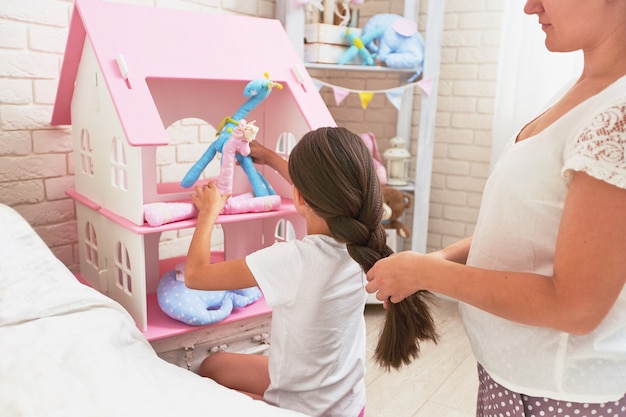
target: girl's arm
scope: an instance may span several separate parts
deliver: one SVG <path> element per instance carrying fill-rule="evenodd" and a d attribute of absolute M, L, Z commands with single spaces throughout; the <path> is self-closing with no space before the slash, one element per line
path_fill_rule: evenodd
<path fill-rule="evenodd" d="M 368 292 L 378 292 L 377 299 L 397 302 L 419 290 L 428 290 L 449 296 L 506 319 L 529 325 L 553 328 L 575 334 L 585 334 L 594 330 L 609 312 L 626 283 L 626 257 L 623 253 L 626 243 L 626 191 L 578 171 L 571 181 L 563 212 L 556 245 L 553 276 L 547 276 L 531 273 L 497 271 L 470 267 L 433 256 L 410 252 L 404 252 L 378 261 L 368 273 Z"/>
<path fill-rule="evenodd" d="M 472 239 L 471 237 L 467 237 L 448 246 L 438 251 L 430 253 L 431 256 L 435 256 L 449 261 L 454 262 L 461 264 L 465 264 L 467 260 Z"/>
<path fill-rule="evenodd" d="M 250 155 L 255 163 L 266 165 L 277 171 L 281 176 L 291 184 L 293 184 L 288 171 L 288 162 L 280 156 L 274 152 L 255 141 L 251 141 L 250 146 L 251 151 Z"/>
<path fill-rule="evenodd" d="M 256 286 L 257 284 L 244 259 L 232 260 L 211 264 L 211 235 L 216 220 L 223 208 L 229 194 L 221 196 L 215 183 L 210 183 L 204 186 L 195 187 L 195 193 L 191 195 L 191 199 L 198 210 L 198 219 L 188 252 L 185 267 L 185 284 L 188 288 L 203 290 L 230 290 L 241 289 Z"/>

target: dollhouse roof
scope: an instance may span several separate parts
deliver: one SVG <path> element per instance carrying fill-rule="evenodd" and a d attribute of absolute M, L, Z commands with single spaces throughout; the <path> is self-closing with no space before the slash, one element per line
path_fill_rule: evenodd
<path fill-rule="evenodd" d="M 71 125 L 70 106 L 85 40 L 90 39 L 105 84 L 110 94 L 128 142 L 134 146 L 168 144 L 168 137 L 146 80 L 152 78 L 190 80 L 211 80 L 248 81 L 260 78 L 267 72 L 272 80 L 277 81 L 288 87 L 309 126 L 326 126 L 331 118 L 318 92 L 303 66 L 280 22 L 276 20 L 234 15 L 205 13 L 116 3 L 99 0 L 75 0 L 57 94 L 51 120 L 52 125 Z M 120 54 L 126 67 L 117 65 Z M 123 69 L 127 69 L 127 82 L 122 75 Z"/>

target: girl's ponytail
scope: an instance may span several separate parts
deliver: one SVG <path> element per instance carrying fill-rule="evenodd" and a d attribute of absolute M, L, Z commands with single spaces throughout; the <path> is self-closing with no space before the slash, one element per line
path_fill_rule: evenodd
<path fill-rule="evenodd" d="M 398 303 L 388 303 L 385 322 L 374 354 L 375 361 L 382 367 L 388 371 L 392 368 L 396 369 L 409 364 L 419 356 L 420 350 L 420 342 L 430 340 L 436 343 L 439 338 L 435 328 L 435 324 L 429 309 L 428 303 L 432 301 L 432 294 L 426 291 L 419 291 L 406 298 Z"/>

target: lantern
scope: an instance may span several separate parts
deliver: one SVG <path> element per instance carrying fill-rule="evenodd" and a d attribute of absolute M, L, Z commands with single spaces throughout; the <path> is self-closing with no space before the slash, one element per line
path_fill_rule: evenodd
<path fill-rule="evenodd" d="M 383 154 L 383 156 L 387 161 L 388 185 L 407 185 L 409 182 L 409 164 L 411 159 L 411 155 L 405 147 L 405 140 L 399 137 L 395 137 L 390 140 L 391 147 L 386 150 Z"/>

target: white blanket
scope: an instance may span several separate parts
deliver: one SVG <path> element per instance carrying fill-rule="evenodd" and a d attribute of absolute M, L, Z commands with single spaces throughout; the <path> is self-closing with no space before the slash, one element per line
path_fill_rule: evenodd
<path fill-rule="evenodd" d="M 13 209 L 0 204 L 0 417 L 38 417 L 57 416 L 61 417 L 158 416 L 248 416 L 296 417 L 303 415 L 273 407 L 223 387 L 214 382 L 166 362 L 158 357 L 126 311 L 111 299 L 79 283 L 68 269 L 58 260 L 25 220 Z"/>

